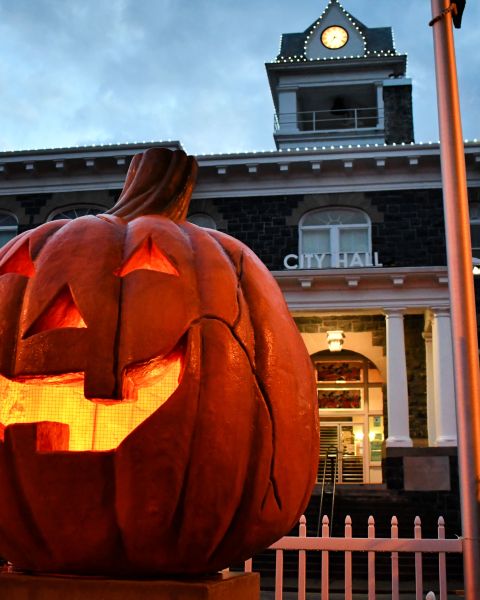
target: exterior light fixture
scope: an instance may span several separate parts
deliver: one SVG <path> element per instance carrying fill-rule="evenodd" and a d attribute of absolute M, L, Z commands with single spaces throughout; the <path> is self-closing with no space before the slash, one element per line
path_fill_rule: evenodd
<path fill-rule="evenodd" d="M 344 331 L 339 330 L 334 331 L 327 331 L 327 341 L 330 352 L 338 352 L 342 350 L 343 345 L 345 337 Z"/>

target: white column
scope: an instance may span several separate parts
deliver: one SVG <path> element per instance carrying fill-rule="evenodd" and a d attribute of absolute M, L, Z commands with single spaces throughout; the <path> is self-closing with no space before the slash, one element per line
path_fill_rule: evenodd
<path fill-rule="evenodd" d="M 387 364 L 387 400 L 388 422 L 388 437 L 386 441 L 386 446 L 395 446 L 408 447 L 413 445 L 409 432 L 409 417 L 408 392 L 403 314 L 403 310 L 399 309 L 385 310 L 386 322 Z"/>
<path fill-rule="evenodd" d="M 428 441 L 429 446 L 434 446 L 436 443 L 436 429 L 435 406 L 434 378 L 433 367 L 432 332 L 430 331 L 426 331 L 422 334 L 425 341 L 426 373 L 426 387 L 427 409 L 427 419 Z"/>
<path fill-rule="evenodd" d="M 296 89 L 288 89 L 286 90 L 279 90 L 278 95 L 278 116 L 280 127 L 280 133 L 294 133 L 298 132 L 297 119 L 297 94 Z"/>
<path fill-rule="evenodd" d="M 432 308 L 432 345 L 434 388 L 436 435 L 435 445 L 440 446 L 457 446 L 455 398 L 452 341 L 450 311 L 446 308 Z"/>

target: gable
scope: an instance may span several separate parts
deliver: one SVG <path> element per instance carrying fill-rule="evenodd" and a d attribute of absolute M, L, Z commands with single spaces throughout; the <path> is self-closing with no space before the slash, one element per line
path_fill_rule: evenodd
<path fill-rule="evenodd" d="M 347 13 L 336 0 L 331 0 L 321 16 L 307 31 L 304 50 L 306 58 L 312 60 L 329 58 L 365 56 L 366 51 L 366 39 L 363 31 L 364 26 Z M 325 31 L 332 32 L 331 27 L 337 27 L 341 28 L 340 32 L 346 32 L 346 43 L 338 48 L 330 48 L 326 46 L 324 42 L 329 42 L 324 38 L 322 42 L 322 35 Z"/>

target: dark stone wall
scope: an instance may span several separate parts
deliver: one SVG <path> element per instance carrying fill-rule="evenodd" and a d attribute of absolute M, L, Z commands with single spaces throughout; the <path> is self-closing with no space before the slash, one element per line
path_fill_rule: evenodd
<path fill-rule="evenodd" d="M 397 86 L 384 86 L 383 91 L 385 126 L 385 140 L 387 144 L 409 143 L 414 141 L 413 119 L 412 96 L 412 85 L 399 85 Z"/>
<path fill-rule="evenodd" d="M 385 318 L 381 315 L 375 315 L 357 316 L 353 315 L 348 317 L 328 316 L 324 317 L 320 316 L 317 317 L 313 316 L 306 317 L 294 316 L 294 319 L 300 332 L 307 333 L 325 333 L 331 330 L 341 330 L 345 332 L 372 332 L 372 340 L 374 346 L 382 346 L 384 355 L 386 350 Z"/>
<path fill-rule="evenodd" d="M 372 203 L 383 216 L 383 222 L 372 222 L 372 243 L 374 250 L 379 250 L 381 261 L 385 267 L 430 266 L 439 266 L 446 265 L 445 233 L 444 228 L 442 195 L 441 190 L 404 190 L 400 191 L 378 192 L 369 193 Z"/>
<path fill-rule="evenodd" d="M 446 264 L 442 196 L 440 190 L 401 190 L 385 192 L 373 192 L 366 194 L 372 205 L 384 219 L 372 219 L 372 238 L 373 250 L 379 252 L 380 259 L 384 266 L 406 267 L 411 266 L 440 266 Z M 229 198 L 212 200 L 213 205 L 226 223 L 225 232 L 240 240 L 250 247 L 271 270 L 283 270 L 283 259 L 285 255 L 298 252 L 298 226 L 288 225 L 287 220 L 305 196 L 271 196 L 267 197 Z"/>
<path fill-rule="evenodd" d="M 225 232 L 243 242 L 257 254 L 270 270 L 283 270 L 283 257 L 298 250 L 298 227 L 286 225 L 286 220 L 303 196 L 272 196 L 268 197 L 260 197 L 215 199 L 213 203 L 227 224 Z"/>

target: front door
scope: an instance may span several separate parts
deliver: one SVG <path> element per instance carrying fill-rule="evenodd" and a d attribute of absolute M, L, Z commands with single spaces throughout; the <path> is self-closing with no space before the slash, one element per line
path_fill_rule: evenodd
<path fill-rule="evenodd" d="M 318 474 L 318 481 L 322 482 L 324 477 L 327 483 L 332 482 L 335 475 L 337 483 L 364 483 L 364 464 L 363 460 L 364 454 L 363 442 L 364 438 L 363 425 L 346 422 L 339 422 L 321 426 L 320 431 L 320 458 Z"/>

